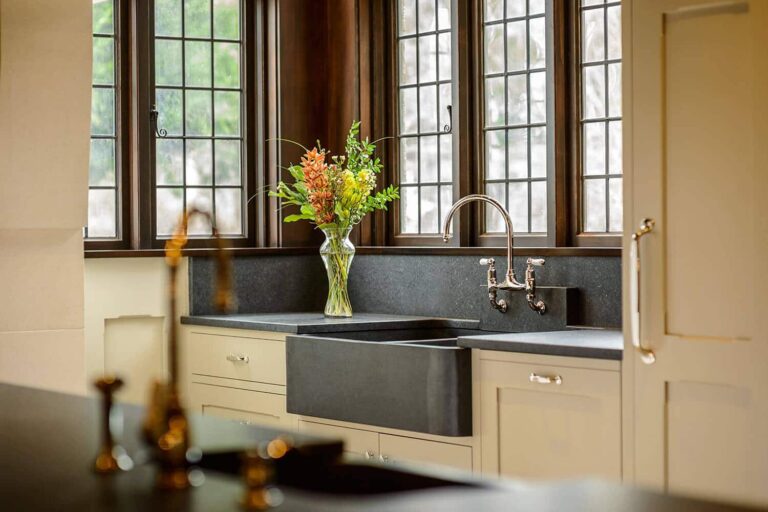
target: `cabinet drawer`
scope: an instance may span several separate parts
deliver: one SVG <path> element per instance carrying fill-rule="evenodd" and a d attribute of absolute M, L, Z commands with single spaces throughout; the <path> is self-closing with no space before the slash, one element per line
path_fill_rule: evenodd
<path fill-rule="evenodd" d="M 194 374 L 272 384 L 286 385 L 285 342 L 281 341 L 255 338 L 227 336 L 194 332 L 189 332 L 189 371 Z"/>
<path fill-rule="evenodd" d="M 222 418 L 249 424 L 268 426 L 274 428 L 290 429 L 294 427 L 294 416 L 287 413 L 285 396 L 276 394 L 222 387 L 205 384 L 193 383 L 190 392 L 190 400 L 193 410 L 204 415 Z"/>
<path fill-rule="evenodd" d="M 620 392 L 620 376 L 619 372 L 568 367 L 531 363 L 496 363 L 483 361 L 482 368 L 487 371 L 482 375 L 504 381 L 508 385 L 537 392 L 546 393 L 571 394 L 618 399 Z"/>
<path fill-rule="evenodd" d="M 303 433 L 309 433 L 331 438 L 344 440 L 344 452 L 351 455 L 371 459 L 375 458 L 379 451 L 379 434 L 375 432 L 312 422 L 303 420 L 299 420 L 299 431 Z"/>
<path fill-rule="evenodd" d="M 380 453 L 382 460 L 396 463 L 398 461 L 419 462 L 438 465 L 448 466 L 472 472 L 472 449 L 468 446 L 462 446 L 386 434 L 380 434 L 379 440 L 380 446 Z"/>

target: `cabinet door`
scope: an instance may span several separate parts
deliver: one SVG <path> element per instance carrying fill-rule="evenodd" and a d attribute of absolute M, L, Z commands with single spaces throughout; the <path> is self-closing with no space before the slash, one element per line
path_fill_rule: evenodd
<path fill-rule="evenodd" d="M 194 411 L 199 413 L 237 421 L 244 423 L 284 429 L 295 429 L 295 416 L 287 413 L 285 396 L 276 394 L 237 389 L 205 384 L 193 383 L 191 387 L 191 404 Z"/>
<path fill-rule="evenodd" d="M 661 490 L 732 501 L 768 504 L 768 374 L 767 255 L 768 251 L 768 93 L 768 3 L 763 0 L 720 1 L 714 0 L 635 0 L 626 26 L 631 34 L 631 67 L 624 83 L 627 98 L 626 119 L 628 179 L 625 248 L 631 244 L 630 235 L 644 217 L 655 219 L 655 228 L 640 240 L 639 254 L 642 271 L 635 289 L 636 260 L 630 262 L 625 251 L 625 289 L 633 291 L 624 302 L 625 318 L 633 318 L 632 332 L 645 350 L 652 350 L 656 358 L 643 357 L 627 335 L 624 364 L 628 433 L 626 460 L 636 483 Z"/>
<path fill-rule="evenodd" d="M 354 457 L 361 457 L 368 460 L 372 460 L 378 457 L 379 449 L 379 434 L 375 432 L 308 421 L 303 420 L 299 420 L 298 427 L 300 432 L 314 434 L 330 438 L 341 439 L 344 441 L 344 452 Z"/>
<path fill-rule="evenodd" d="M 380 446 L 380 460 L 387 462 L 421 462 L 429 464 L 448 466 L 472 472 L 472 451 L 471 447 L 386 434 L 380 434 L 379 438 Z"/>
<path fill-rule="evenodd" d="M 616 371 L 586 369 L 493 361 L 481 361 L 481 404 L 482 472 L 491 475 L 544 479 L 594 477 L 621 479 L 620 396 L 620 374 Z"/>

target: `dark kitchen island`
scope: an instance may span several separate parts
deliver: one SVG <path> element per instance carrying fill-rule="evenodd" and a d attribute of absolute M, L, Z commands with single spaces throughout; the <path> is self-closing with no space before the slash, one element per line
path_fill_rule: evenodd
<path fill-rule="evenodd" d="M 99 403 L 94 399 L 0 384 L 0 511 L 106 511 L 241 511 L 239 501 L 245 488 L 240 477 L 236 453 L 243 447 L 251 447 L 274 438 L 280 432 L 209 418 L 191 417 L 192 437 L 205 453 L 201 462 L 205 477 L 201 486 L 183 491 L 161 492 L 154 489 L 154 467 L 143 462 L 138 433 L 144 410 L 134 406 L 124 407 L 125 427 L 122 443 L 138 463 L 132 471 L 110 476 L 99 476 L 90 471 L 99 445 Z M 594 481 L 548 484 L 533 484 L 515 481 L 487 482 L 456 472 L 437 473 L 418 469 L 399 469 L 373 464 L 352 464 L 327 454 L 342 453 L 338 442 L 288 433 L 297 447 L 320 446 L 325 462 L 312 473 L 305 470 L 301 475 L 278 472 L 278 485 L 284 499 L 276 510 L 325 512 L 362 511 L 505 511 L 651 511 L 658 512 L 747 510 L 723 505 L 660 495 L 617 485 Z"/>

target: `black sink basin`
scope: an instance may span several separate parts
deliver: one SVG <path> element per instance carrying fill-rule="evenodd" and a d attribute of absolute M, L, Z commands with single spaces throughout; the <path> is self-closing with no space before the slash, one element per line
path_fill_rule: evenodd
<path fill-rule="evenodd" d="M 287 361 L 287 412 L 310 416 L 447 436 L 472 436 L 471 411 L 471 365 L 470 350 L 457 346 L 456 337 L 480 334 L 484 331 L 468 329 L 425 328 L 337 333 L 325 336 L 321 335 L 288 336 L 286 345 Z"/>

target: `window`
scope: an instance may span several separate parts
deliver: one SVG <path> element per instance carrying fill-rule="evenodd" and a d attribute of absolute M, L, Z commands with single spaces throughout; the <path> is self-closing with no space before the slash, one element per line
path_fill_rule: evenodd
<path fill-rule="evenodd" d="M 213 213 L 219 233 L 233 239 L 233 245 L 255 244 L 255 204 L 248 208 L 246 201 L 256 193 L 254 142 L 246 137 L 256 121 L 255 80 L 261 49 L 253 36 L 254 3 L 243 0 L 154 0 L 146 3 L 123 0 L 93 0 L 93 86 L 88 225 L 86 229 L 87 248 L 160 248 L 173 230 L 184 208 L 195 206 Z M 191 237 L 202 239 L 191 245 L 205 246 L 212 233 L 207 222 L 195 218 L 188 227 Z"/>
<path fill-rule="evenodd" d="M 483 25 L 484 37 L 483 57 L 484 67 L 484 124 L 485 168 L 483 178 L 484 192 L 504 204 L 511 217 L 516 233 L 547 233 L 547 53 L 545 0 L 485 0 Z M 492 207 L 488 206 L 485 213 L 484 231 L 488 233 L 504 232 L 503 217 Z"/>
<path fill-rule="evenodd" d="M 621 5 L 615 0 L 582 0 L 575 2 L 553 2 L 546 0 L 474 0 L 467 2 L 424 0 L 398 0 L 391 29 L 392 101 L 398 106 L 382 114 L 397 133 L 397 145 L 388 162 L 401 189 L 401 205 L 392 218 L 391 242 L 395 244 L 440 244 L 439 224 L 452 201 L 469 193 L 484 193 L 497 199 L 511 215 L 517 243 L 530 246 L 619 246 L 622 222 Z M 461 245 L 505 245 L 503 219 L 492 206 L 479 204 L 467 209 L 457 229 Z M 449 139 L 442 127 L 452 130 Z"/>
<path fill-rule="evenodd" d="M 580 7 L 581 38 L 580 45 L 581 96 L 582 182 L 582 231 L 588 233 L 617 233 L 622 231 L 622 162 L 621 77 L 621 2 L 604 3 L 599 0 L 584 0 Z"/>
<path fill-rule="evenodd" d="M 155 0 L 154 66 L 155 86 L 155 103 L 158 115 L 155 143 L 156 153 L 156 232 L 159 237 L 170 236 L 185 205 L 187 209 L 195 206 L 213 213 L 219 232 L 228 235 L 243 235 L 243 114 L 241 13 L 239 0 Z M 189 235 L 211 235 L 210 225 L 196 218 L 190 223 Z"/>
<path fill-rule="evenodd" d="M 399 206 L 399 233 L 406 235 L 434 235 L 440 232 L 444 217 L 453 202 L 452 123 L 451 118 L 453 101 L 451 7 L 451 0 L 398 0 L 397 46 L 398 50 L 398 117 L 399 179 L 401 199 Z"/>
<path fill-rule="evenodd" d="M 92 97 L 91 122 L 91 145 L 89 171 L 88 224 L 86 228 L 86 237 L 90 239 L 114 240 L 120 236 L 120 174 L 122 170 L 119 164 L 119 140 L 117 126 L 119 104 L 117 100 L 118 96 L 117 35 L 118 31 L 117 14 L 114 0 L 93 0 L 93 38 Z"/>

